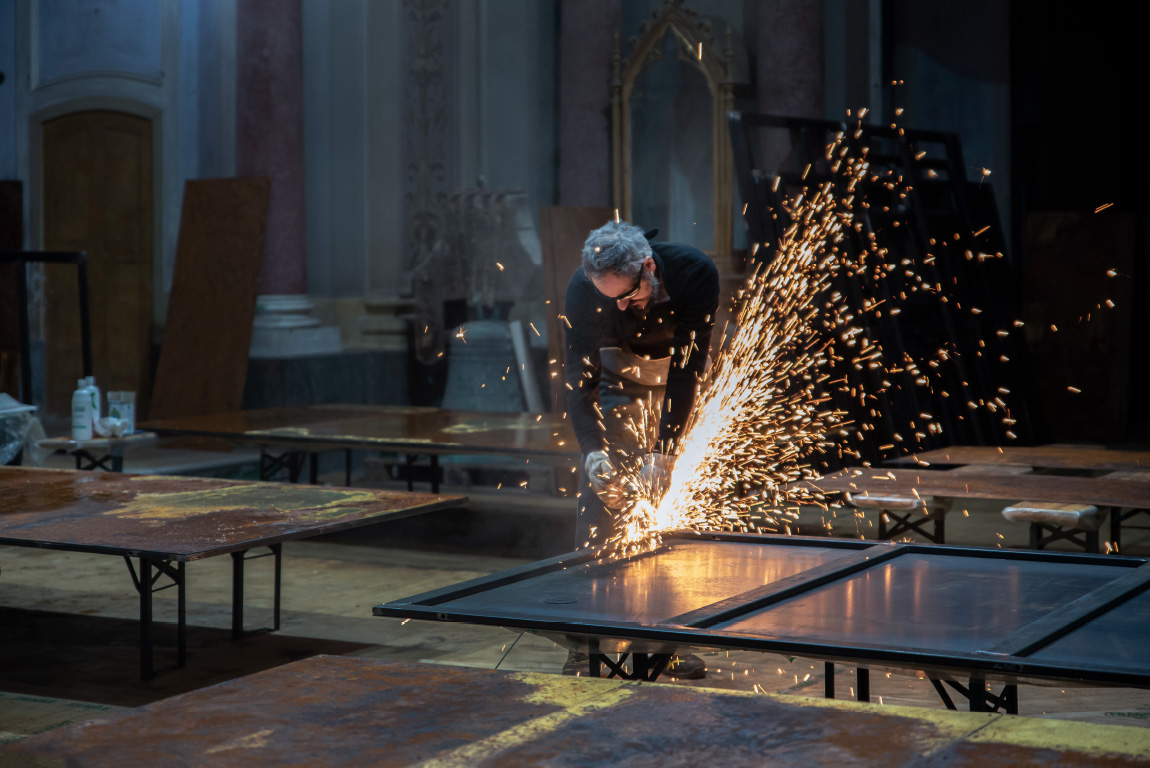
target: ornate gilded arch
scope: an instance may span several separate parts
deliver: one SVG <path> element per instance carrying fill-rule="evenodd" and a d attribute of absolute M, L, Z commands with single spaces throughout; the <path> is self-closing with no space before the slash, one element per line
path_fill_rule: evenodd
<path fill-rule="evenodd" d="M 722 272 L 732 272 L 733 173 L 731 148 L 726 115 L 734 106 L 734 55 L 731 29 L 727 28 L 723 49 L 719 50 L 711 35 L 710 19 L 699 19 L 695 11 L 683 6 L 683 0 L 667 0 L 663 8 L 652 12 L 652 18 L 641 23 L 638 36 L 631 38 L 631 55 L 622 60 L 617 33 L 612 65 L 612 144 L 613 194 L 615 205 L 624 219 L 631 220 L 633 207 L 630 100 L 637 78 L 651 64 L 662 59 L 665 36 L 672 33 L 679 43 L 676 47 L 679 59 L 692 65 L 702 73 L 712 98 L 712 153 L 714 237 L 709 251 Z"/>

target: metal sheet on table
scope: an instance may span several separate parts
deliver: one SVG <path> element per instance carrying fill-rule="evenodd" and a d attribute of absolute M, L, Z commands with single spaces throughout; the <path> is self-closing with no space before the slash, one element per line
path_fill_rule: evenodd
<path fill-rule="evenodd" d="M 1055 608 L 1073 600 L 1127 572 L 1122 566 L 1060 564 L 1051 562 L 945 555 L 907 554 L 886 563 L 729 622 L 717 625 L 715 629 L 776 636 L 799 636 L 808 641 L 880 646 L 951 652 L 973 652 L 985 649 Z"/>
<path fill-rule="evenodd" d="M 186 560 L 395 518 L 461 504 L 463 497 L 354 488 L 326 487 L 188 477 L 144 476 L 109 473 L 0 467 L 0 543 L 116 553 L 150 553 Z"/>
<path fill-rule="evenodd" d="M 544 414 L 460 411 L 435 408 L 399 406 L 353 406 L 332 405 L 241 411 L 151 422 L 141 425 L 163 435 L 201 435 L 267 444 L 321 445 L 329 447 L 395 449 L 447 453 L 493 453 L 534 457 L 568 458 L 578 455 L 579 449 L 569 422 L 557 414 Z"/>
<path fill-rule="evenodd" d="M 1110 666 L 1116 665 L 1129 668 L 1131 672 L 1150 673 L 1150 589 L 1116 606 L 1106 613 L 1029 656 L 1035 660 L 1056 663 L 1080 663 L 1084 661 Z"/>
<path fill-rule="evenodd" d="M 498 587 L 436 605 L 436 611 L 504 615 L 508 617 L 582 619 L 648 623 L 660 621 L 790 576 L 851 553 L 857 550 L 701 540 L 674 540 L 665 550 L 623 561 L 584 564 Z"/>

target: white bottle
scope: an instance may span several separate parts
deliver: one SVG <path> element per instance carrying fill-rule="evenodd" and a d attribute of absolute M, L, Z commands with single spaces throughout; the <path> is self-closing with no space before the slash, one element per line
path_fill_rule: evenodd
<path fill-rule="evenodd" d="M 71 435 L 73 440 L 80 441 L 93 439 L 92 396 L 85 379 L 79 379 L 72 400 L 72 420 Z"/>
<path fill-rule="evenodd" d="M 91 396 L 91 404 L 92 420 L 93 424 L 102 417 L 102 404 L 101 391 L 95 383 L 95 376 L 87 376 L 85 380 L 88 390 Z"/>

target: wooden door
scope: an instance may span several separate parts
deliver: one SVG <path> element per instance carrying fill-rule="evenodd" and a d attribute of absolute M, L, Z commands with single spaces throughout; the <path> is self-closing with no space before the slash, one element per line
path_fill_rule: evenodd
<path fill-rule="evenodd" d="M 153 337 L 153 201 L 152 120 L 125 113 L 93 110 L 74 113 L 43 123 L 43 240 L 45 250 L 82 250 L 88 253 L 90 308 L 94 375 L 101 391 L 128 390 L 137 392 L 138 407 L 149 402 L 150 362 Z M 67 416 L 71 395 L 82 372 L 77 278 L 75 266 L 49 265 L 44 268 L 46 405 L 49 417 Z"/>

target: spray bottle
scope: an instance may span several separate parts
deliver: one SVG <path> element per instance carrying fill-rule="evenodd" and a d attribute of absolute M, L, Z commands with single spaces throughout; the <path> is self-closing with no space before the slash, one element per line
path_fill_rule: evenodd
<path fill-rule="evenodd" d="M 72 420 L 71 435 L 73 440 L 81 441 L 93 439 L 93 424 L 92 395 L 88 388 L 86 379 L 79 379 L 72 400 Z"/>

